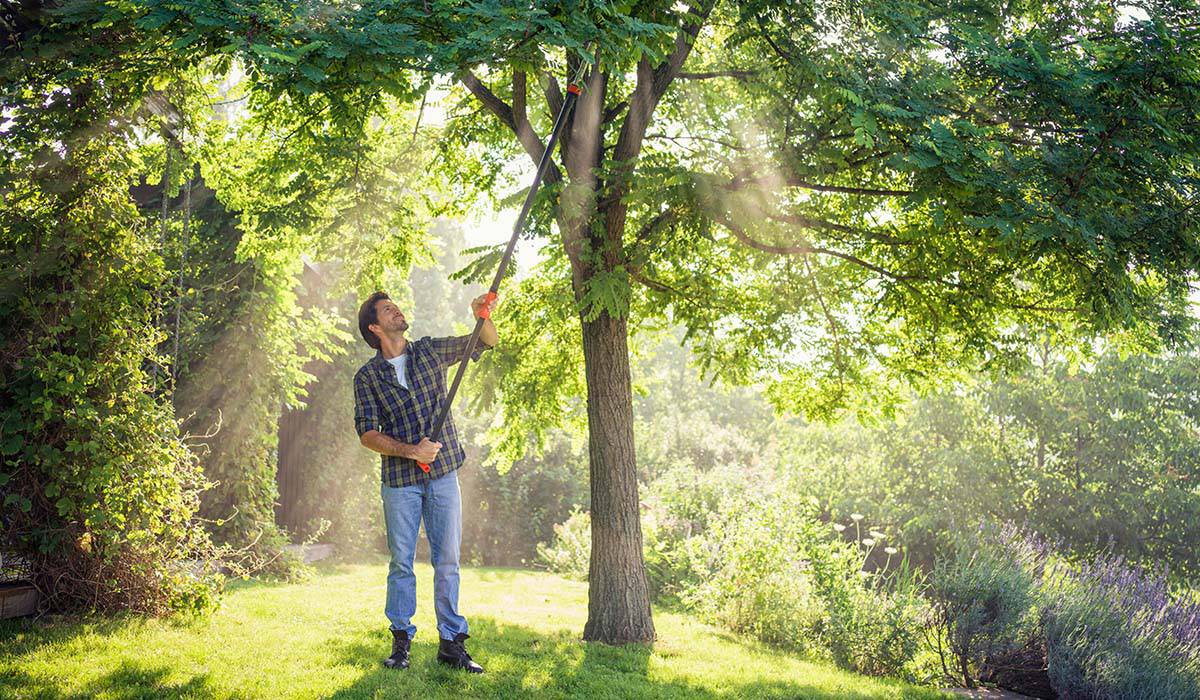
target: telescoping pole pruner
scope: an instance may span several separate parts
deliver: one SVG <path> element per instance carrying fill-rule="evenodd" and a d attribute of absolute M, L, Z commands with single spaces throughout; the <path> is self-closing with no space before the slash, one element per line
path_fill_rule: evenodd
<path fill-rule="evenodd" d="M 533 182 L 514 225 L 513 232 L 486 297 L 486 301 L 476 314 L 477 321 L 465 347 L 463 355 L 446 398 L 439 410 L 428 437 L 432 441 L 437 441 L 467 367 L 468 361 L 476 346 L 484 321 L 490 317 L 491 304 L 495 301 L 500 283 L 509 264 L 520 233 L 523 229 L 537 192 L 549 164 L 560 133 L 574 107 L 581 90 L 578 85 L 578 80 L 587 64 L 580 65 L 580 73 L 567 87 L 567 94 L 556 118 L 547 144 L 539 162 Z M 426 473 L 430 472 L 430 464 L 418 462 L 419 467 Z"/>

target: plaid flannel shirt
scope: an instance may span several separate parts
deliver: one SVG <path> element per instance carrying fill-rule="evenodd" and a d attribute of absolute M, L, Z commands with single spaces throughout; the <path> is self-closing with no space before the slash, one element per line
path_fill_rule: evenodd
<path fill-rule="evenodd" d="M 427 336 L 407 344 L 406 351 L 409 357 L 406 370 L 407 389 L 399 384 L 394 366 L 379 353 L 360 368 L 354 379 L 355 411 L 355 427 L 360 437 L 369 430 L 375 429 L 388 436 L 408 444 L 416 444 L 428 434 L 447 393 L 446 369 L 461 360 L 469 336 L 431 338 Z M 452 414 L 448 414 L 438 441 L 443 444 L 427 475 L 414 460 L 395 456 L 381 455 L 381 482 L 393 487 L 416 485 L 449 473 L 461 467 L 465 459 L 465 451 L 459 440 Z M 488 345 L 478 342 L 471 358 L 477 360 Z"/>

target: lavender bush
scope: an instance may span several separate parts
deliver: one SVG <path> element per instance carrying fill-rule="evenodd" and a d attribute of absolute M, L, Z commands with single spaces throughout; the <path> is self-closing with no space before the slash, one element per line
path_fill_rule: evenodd
<path fill-rule="evenodd" d="M 1103 556 L 1076 571 L 1059 570 L 1046 585 L 1044 615 L 1050 681 L 1062 700 L 1094 699 L 1193 700 L 1200 697 L 1200 602 L 1172 592 L 1165 570 L 1147 572 L 1134 567 L 1118 556 Z"/>
<path fill-rule="evenodd" d="M 957 537 L 952 556 L 937 563 L 929 579 L 928 593 L 933 607 L 930 641 L 941 660 L 944 673 L 971 687 L 989 659 L 1026 645 L 1036 634 L 1034 612 L 1048 551 L 1045 543 L 1010 524 L 996 525 L 982 525 L 975 533 Z"/>

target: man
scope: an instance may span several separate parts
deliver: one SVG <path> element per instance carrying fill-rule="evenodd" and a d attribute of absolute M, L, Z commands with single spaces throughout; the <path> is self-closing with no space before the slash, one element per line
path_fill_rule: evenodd
<path fill-rule="evenodd" d="M 474 673 L 484 672 L 464 649 L 469 625 L 457 610 L 461 529 L 461 503 L 456 471 L 466 458 L 452 418 L 448 415 L 438 443 L 427 437 L 446 394 L 446 369 L 462 359 L 469 336 L 434 338 L 426 337 L 410 342 L 404 337 L 409 325 L 399 307 L 383 292 L 374 292 L 359 308 L 359 329 L 366 343 L 378 351 L 355 375 L 355 425 L 363 445 L 381 454 L 381 493 L 391 560 L 388 573 L 385 612 L 393 636 L 392 653 L 384 663 L 388 668 L 408 668 L 410 643 L 417 630 L 411 621 L 416 609 L 416 582 L 412 567 L 420 522 L 423 518 L 434 570 L 434 599 L 440 643 L 437 658 L 442 663 Z M 490 318 L 485 318 L 473 359 L 498 342 L 498 334 Z M 491 316 L 485 295 L 470 303 L 475 316 Z M 428 474 L 417 463 L 429 465 Z"/>

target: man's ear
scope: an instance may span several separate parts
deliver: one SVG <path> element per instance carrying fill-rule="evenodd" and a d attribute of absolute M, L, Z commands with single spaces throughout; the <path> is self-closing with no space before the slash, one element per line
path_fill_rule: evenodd
<path fill-rule="evenodd" d="M 383 337 L 382 328 L 379 324 L 369 324 L 368 329 L 374 333 L 380 340 Z"/>

